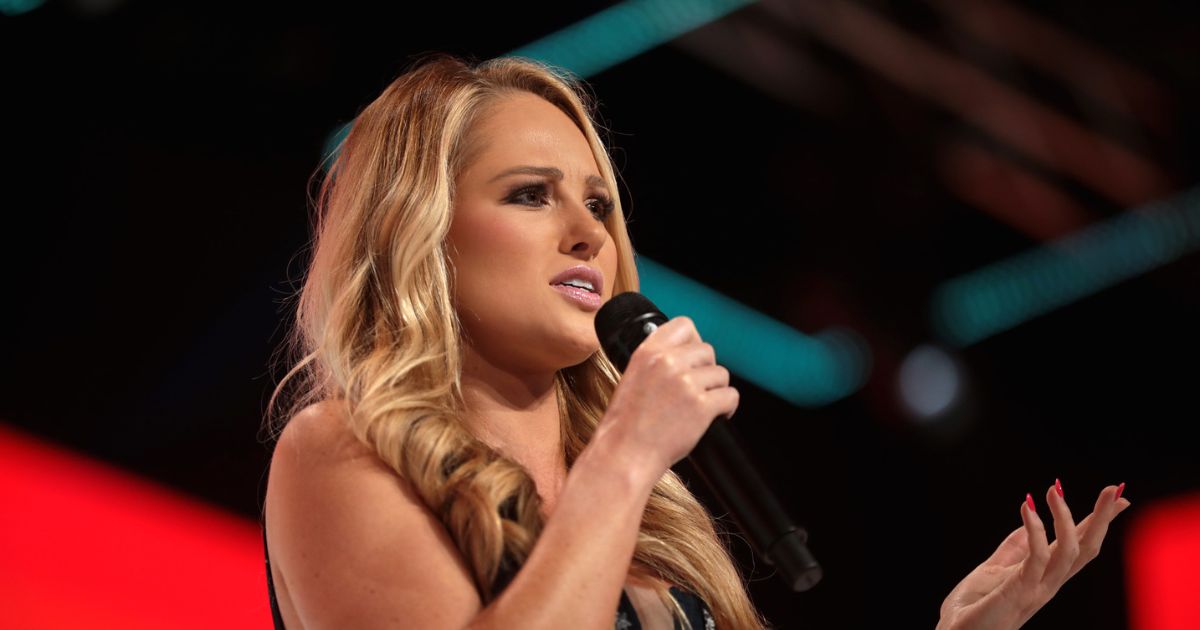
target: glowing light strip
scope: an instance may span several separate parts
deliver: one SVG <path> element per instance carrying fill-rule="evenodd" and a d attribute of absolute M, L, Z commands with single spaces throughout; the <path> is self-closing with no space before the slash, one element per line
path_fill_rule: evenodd
<path fill-rule="evenodd" d="M 1166 200 L 1146 205 L 1021 254 L 947 281 L 935 291 L 932 310 L 935 328 L 944 339 L 960 346 L 970 345 L 1176 259 L 1200 247 L 1200 186 Z"/>
<path fill-rule="evenodd" d="M 529 57 L 571 71 L 582 78 L 592 76 L 707 23 L 718 19 L 748 4 L 754 0 L 629 0 L 599 12 L 509 53 L 509 56 Z"/>
<path fill-rule="evenodd" d="M 1009 2 L 986 1 L 964 2 L 953 0 L 935 0 L 932 4 L 972 37 L 1026 62 L 1089 97 L 1100 100 L 1109 109 L 1138 117 L 1142 125 L 1164 133 L 1170 133 L 1168 107 L 1169 97 L 1163 87 L 1153 78 L 1101 47 L 1039 15 Z"/>
<path fill-rule="evenodd" d="M 842 0 L 765 3 L 762 7 L 783 23 L 791 23 L 908 90 L 963 119 L 967 123 L 1043 165 L 1071 177 L 1127 208 L 1170 193 L 1169 179 L 1158 165 L 1051 108 L 898 26 L 868 7 L 869 3 Z"/>
<path fill-rule="evenodd" d="M 642 292 L 669 316 L 686 315 L 694 321 L 702 337 L 715 347 L 718 362 L 749 381 L 796 405 L 810 407 L 831 403 L 854 392 L 865 382 L 870 366 L 870 355 L 865 343 L 854 333 L 839 329 L 827 329 L 812 337 L 644 257 L 638 256 L 638 268 Z"/>
<path fill-rule="evenodd" d="M 606 9 L 504 55 L 528 57 L 572 72 L 582 78 L 590 77 L 751 3 L 756 0 L 631 0 Z M 351 127 L 351 122 L 341 125 L 328 135 L 323 148 L 322 169 L 326 169 L 333 161 Z"/>
<path fill-rule="evenodd" d="M 0 0 L 0 15 L 11 16 L 15 16 L 30 12 L 44 4 L 46 0 Z"/>

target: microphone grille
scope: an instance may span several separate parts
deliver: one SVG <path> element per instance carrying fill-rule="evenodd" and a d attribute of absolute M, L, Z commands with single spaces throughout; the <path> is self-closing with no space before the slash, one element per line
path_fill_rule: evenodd
<path fill-rule="evenodd" d="M 649 299 L 637 292 L 625 292 L 611 298 L 597 313 L 594 323 L 597 335 L 603 345 L 605 340 L 610 339 L 628 322 L 648 313 L 657 313 L 658 309 Z"/>

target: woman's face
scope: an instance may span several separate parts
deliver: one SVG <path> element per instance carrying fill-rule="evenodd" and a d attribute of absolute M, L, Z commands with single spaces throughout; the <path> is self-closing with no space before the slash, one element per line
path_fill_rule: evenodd
<path fill-rule="evenodd" d="M 455 300 L 471 348 L 492 364 L 523 373 L 552 371 L 582 362 L 599 348 L 593 325 L 596 309 L 611 296 L 617 268 L 617 253 L 603 223 L 615 194 L 606 187 L 585 136 L 562 111 L 537 95 L 522 92 L 500 99 L 474 128 L 472 139 L 479 147 L 456 181 L 452 223 L 448 237 L 449 255 L 455 269 Z"/>

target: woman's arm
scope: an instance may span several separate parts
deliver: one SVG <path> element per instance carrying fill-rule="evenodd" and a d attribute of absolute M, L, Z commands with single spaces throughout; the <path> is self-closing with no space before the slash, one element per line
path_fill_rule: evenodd
<path fill-rule="evenodd" d="M 265 507 L 270 563 L 278 570 L 276 589 L 285 588 L 295 614 L 282 611 L 289 630 L 318 630 L 344 628 L 463 628 L 481 608 L 468 569 L 439 520 L 425 507 L 413 489 L 350 432 L 338 405 L 320 402 L 294 416 L 279 438 L 271 463 Z"/>
<path fill-rule="evenodd" d="M 660 327 L 637 350 L 598 430 L 573 466 L 531 555 L 502 594 L 483 609 L 466 565 L 438 519 L 426 509 L 411 487 L 351 435 L 333 406 L 315 406 L 296 416 L 281 435 L 272 463 L 266 505 L 269 549 L 304 629 L 399 627 L 461 629 L 611 628 L 632 557 L 644 508 L 652 487 L 670 465 L 687 454 L 714 417 L 736 411 L 737 391 L 728 386 L 728 372 L 716 366 L 711 347 L 701 342 L 691 322 L 681 317 Z"/>
<path fill-rule="evenodd" d="M 426 509 L 411 487 L 341 426 L 342 421 L 331 407 L 313 407 L 293 419 L 280 438 L 272 461 L 267 493 L 267 524 L 272 563 L 279 568 L 302 627 L 288 630 L 335 628 L 611 628 L 652 481 L 648 483 L 646 474 L 600 440 L 583 452 L 566 480 L 556 507 L 528 561 L 501 596 L 483 611 L 468 569 L 440 521 Z"/>
<path fill-rule="evenodd" d="M 715 363 L 713 347 L 703 342 L 690 319 L 678 316 L 657 329 L 636 350 L 596 432 L 572 468 L 540 538 L 527 561 L 505 592 L 474 621 L 472 628 L 611 628 L 630 566 L 644 508 L 653 487 L 670 466 L 687 455 L 715 417 L 735 413 L 740 395 L 729 384 L 729 371 Z"/>
<path fill-rule="evenodd" d="M 631 449 L 624 449 L 604 435 L 598 435 L 583 452 L 571 470 L 545 527 L 529 558 L 507 589 L 470 624 L 471 629 L 498 628 L 612 628 L 623 586 L 627 578 L 644 509 L 654 482 L 663 473 L 649 474 L 645 466 L 630 459 Z"/>

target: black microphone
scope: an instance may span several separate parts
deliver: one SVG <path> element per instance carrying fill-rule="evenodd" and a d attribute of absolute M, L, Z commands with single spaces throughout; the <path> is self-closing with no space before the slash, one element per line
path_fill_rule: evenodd
<path fill-rule="evenodd" d="M 793 591 L 806 591 L 822 578 L 822 569 L 806 547 L 807 531 L 791 522 L 778 500 L 766 485 L 742 447 L 727 417 L 723 415 L 715 419 L 689 455 L 691 462 L 726 510 L 731 513 L 758 556 L 778 569 L 779 575 Z M 608 358 L 623 373 L 637 345 L 669 319 L 649 300 L 635 291 L 613 296 L 598 312 L 595 319 L 597 335 Z"/>

